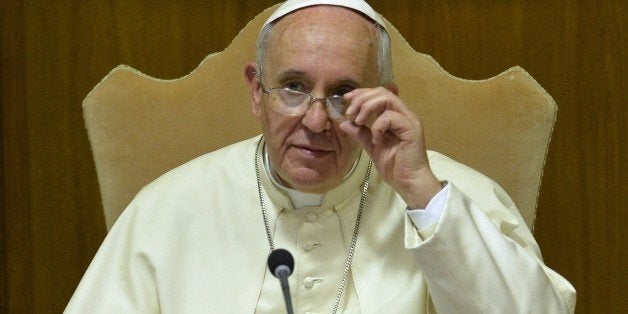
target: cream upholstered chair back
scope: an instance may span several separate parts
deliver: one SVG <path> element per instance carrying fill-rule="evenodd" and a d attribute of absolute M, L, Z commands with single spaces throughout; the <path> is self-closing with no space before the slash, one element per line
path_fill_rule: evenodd
<path fill-rule="evenodd" d="M 224 51 L 207 56 L 195 70 L 186 76 L 173 80 L 160 80 L 123 65 L 114 69 L 88 94 L 83 103 L 85 120 L 95 161 L 108 230 L 134 196 L 143 186 L 167 171 L 200 155 L 260 133 L 259 125 L 250 112 L 250 100 L 243 70 L 246 63 L 254 60 L 256 37 L 261 26 L 274 8 L 269 8 L 252 20 Z M 555 102 L 522 68 L 514 67 L 492 78 L 479 81 L 464 80 L 448 74 L 430 56 L 414 51 L 394 27 L 388 24 L 392 41 L 394 70 L 401 97 L 423 120 L 428 148 L 445 154 L 480 171 L 496 180 L 513 198 L 528 225 L 532 229 L 545 158 L 557 110 Z"/>

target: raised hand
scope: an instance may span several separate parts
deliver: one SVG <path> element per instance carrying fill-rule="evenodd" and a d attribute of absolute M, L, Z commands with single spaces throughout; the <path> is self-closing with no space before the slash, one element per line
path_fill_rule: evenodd
<path fill-rule="evenodd" d="M 340 124 L 341 130 L 356 139 L 364 148 L 370 156 L 383 179 L 393 187 L 406 202 L 410 208 L 424 208 L 432 197 L 441 189 L 441 185 L 432 172 L 429 166 L 421 123 L 418 117 L 406 107 L 402 100 L 395 94 L 396 88 L 377 87 L 356 89 L 344 95 L 344 99 L 349 105 L 346 114 L 349 119 Z"/>

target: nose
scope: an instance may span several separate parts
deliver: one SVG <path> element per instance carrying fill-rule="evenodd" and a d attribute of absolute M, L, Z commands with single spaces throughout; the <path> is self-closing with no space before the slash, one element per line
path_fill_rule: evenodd
<path fill-rule="evenodd" d="M 325 108 L 325 99 L 314 99 L 313 102 L 305 113 L 302 119 L 302 124 L 313 132 L 318 133 L 322 132 L 331 128 L 331 122 L 329 118 L 328 114 Z"/>

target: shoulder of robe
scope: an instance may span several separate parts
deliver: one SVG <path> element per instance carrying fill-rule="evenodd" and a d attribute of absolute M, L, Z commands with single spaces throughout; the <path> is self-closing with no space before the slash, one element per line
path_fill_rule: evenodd
<path fill-rule="evenodd" d="M 198 188 L 206 189 L 211 182 L 221 182 L 225 183 L 229 178 L 233 178 L 241 183 L 245 183 L 249 181 L 255 183 L 255 176 L 253 163 L 254 149 L 259 138 L 255 137 L 228 146 L 215 151 L 204 154 L 189 161 L 165 173 L 142 188 L 136 198 L 149 198 L 152 196 L 162 196 L 165 194 L 174 194 L 194 192 Z"/>
<path fill-rule="evenodd" d="M 240 191 L 244 188 L 251 191 L 255 191 L 255 173 L 253 164 L 254 152 L 258 138 L 255 138 L 236 143 L 216 151 L 200 156 L 173 169 L 162 175 L 144 187 L 124 210 L 109 234 L 126 231 L 148 240 L 154 237 L 164 237 L 182 232 L 176 226 L 185 226 L 184 230 L 190 229 L 192 224 L 198 222 L 198 226 L 204 227 L 203 221 L 217 220 L 219 211 L 207 211 L 214 206 L 232 205 L 234 197 L 233 191 Z M 237 200 L 249 200 L 243 195 L 239 195 Z M 234 206 L 238 209 L 243 206 Z"/>
<path fill-rule="evenodd" d="M 478 171 L 468 166 L 454 160 L 440 153 L 432 151 L 428 151 L 428 157 L 431 169 L 436 177 L 442 181 L 448 181 L 476 204 L 483 211 L 488 215 L 495 225 L 499 227 L 503 233 L 507 234 L 511 232 L 519 226 L 526 226 L 516 206 L 512 200 L 500 185 L 492 179 Z"/>

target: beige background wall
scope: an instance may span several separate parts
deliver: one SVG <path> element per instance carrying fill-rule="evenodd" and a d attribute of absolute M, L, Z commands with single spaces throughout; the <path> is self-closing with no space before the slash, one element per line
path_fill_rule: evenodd
<path fill-rule="evenodd" d="M 170 1 L 160 0 L 98 1 L 93 0 L 23 1 L 3 0 L 0 4 L 0 83 L 2 114 L 0 243 L 0 313 L 60 313 L 105 235 L 96 176 L 82 117 L 81 101 L 96 83 L 116 65 L 124 63 L 160 78 L 176 78 L 189 72 L 209 53 L 222 50 L 249 20 L 276 1 Z M 480 79 L 492 76 L 514 65 L 521 65 L 543 85 L 559 104 L 558 120 L 543 183 L 535 234 L 543 250 L 546 263 L 569 279 L 579 291 L 578 313 L 628 313 L 626 293 L 626 223 L 625 110 L 627 95 L 627 4 L 621 1 L 560 0 L 556 1 L 447 0 L 443 1 L 380 0 L 369 2 L 396 26 L 415 49 L 433 56 L 448 71 L 463 78 Z"/>

